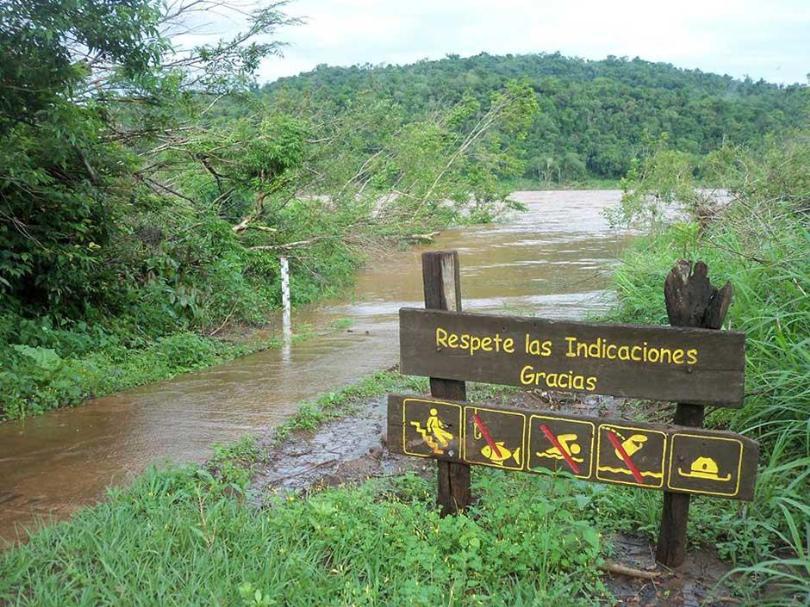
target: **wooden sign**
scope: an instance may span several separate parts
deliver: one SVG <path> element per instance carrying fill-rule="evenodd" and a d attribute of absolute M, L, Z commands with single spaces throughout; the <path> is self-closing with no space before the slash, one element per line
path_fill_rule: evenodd
<path fill-rule="evenodd" d="M 732 407 L 738 407 L 742 404 L 744 385 L 744 333 L 680 327 L 563 322 L 541 319 L 403 308 L 400 312 L 401 373 L 448 379 L 505 384 L 548 389 Z"/>
<path fill-rule="evenodd" d="M 459 260 L 455 250 L 422 253 L 425 310 L 400 309 L 401 373 L 429 376 L 432 398 L 389 397 L 389 447 L 393 451 L 437 460 L 437 501 L 443 515 L 463 513 L 471 502 L 471 464 L 534 472 L 553 470 L 586 480 L 664 490 L 656 560 L 672 568 L 682 565 L 686 556 L 689 501 L 692 493 L 746 500 L 752 500 L 758 454 L 757 443 L 734 434 L 701 430 L 705 405 L 740 407 L 744 389 L 744 334 L 720 331 L 734 293 L 730 282 L 719 288 L 710 282 L 706 263 L 679 260 L 664 280 L 664 302 L 671 327 L 557 322 L 543 319 L 462 314 Z M 466 380 L 499 383 L 556 390 L 677 401 L 673 426 L 550 414 L 466 403 Z"/>
<path fill-rule="evenodd" d="M 388 405 L 388 446 L 391 451 L 414 456 L 535 473 L 542 471 L 564 472 L 583 480 L 751 501 L 753 497 L 759 449 L 756 442 L 736 434 L 685 427 L 563 415 L 547 412 L 465 403 L 433 398 L 390 395 Z"/>

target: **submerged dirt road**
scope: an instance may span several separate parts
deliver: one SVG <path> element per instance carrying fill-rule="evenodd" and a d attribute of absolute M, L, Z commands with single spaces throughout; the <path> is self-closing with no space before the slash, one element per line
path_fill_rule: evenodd
<path fill-rule="evenodd" d="M 528 205 L 530 210 L 505 223 L 445 232 L 434 244 L 373 259 L 360 275 L 351 297 L 296 312 L 293 325 L 309 324 L 318 334 L 338 320 L 351 319 L 351 330 L 331 331 L 284 348 L 263 352 L 208 370 L 92 401 L 78 408 L 62 410 L 19 422 L 0 424 L 0 538 L 15 539 L 21 526 L 31 526 L 35 521 L 65 518 L 78 507 L 99 500 L 108 486 L 127 481 L 151 463 L 201 461 L 210 455 L 211 445 L 274 426 L 294 411 L 299 402 L 398 362 L 396 314 L 400 306 L 422 306 L 419 254 L 426 249 L 457 249 L 460 255 L 464 309 L 494 311 L 559 318 L 580 318 L 610 305 L 610 273 L 630 235 L 610 230 L 601 212 L 619 200 L 619 191 L 518 192 L 513 197 Z"/>

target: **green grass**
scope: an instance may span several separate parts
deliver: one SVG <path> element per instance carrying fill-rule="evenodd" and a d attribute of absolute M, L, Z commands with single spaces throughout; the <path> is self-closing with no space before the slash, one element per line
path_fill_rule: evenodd
<path fill-rule="evenodd" d="M 354 323 L 354 319 L 350 318 L 339 318 L 331 323 L 332 328 L 336 330 L 344 330 L 350 328 Z"/>
<path fill-rule="evenodd" d="M 212 366 L 243 355 L 278 346 L 280 342 L 275 338 L 234 343 L 208 338 L 189 331 L 184 331 L 147 341 L 139 347 L 130 347 L 113 338 L 108 343 L 94 347 L 85 352 L 68 352 L 60 355 L 60 349 L 44 346 L 12 345 L 0 350 L 7 355 L 0 370 L 0 419 L 18 419 L 63 406 L 76 405 L 87 399 L 170 378 L 180 374 Z"/>
<path fill-rule="evenodd" d="M 76 330 L 52 330 L 45 326 L 36 328 L 35 337 L 27 340 L 34 345 L 0 343 L 0 356 L 4 357 L 0 371 L 0 421 L 36 415 L 58 407 L 76 405 L 89 398 L 101 396 L 141 385 L 169 379 L 178 375 L 216 365 L 241 356 L 281 346 L 281 338 L 249 338 L 236 341 L 220 340 L 184 330 L 158 337 L 137 339 L 99 330 L 90 336 Z M 310 338 L 313 334 L 311 327 L 300 325 L 293 337 L 294 342 Z"/>
<path fill-rule="evenodd" d="M 568 478 L 511 473 L 476 467 L 472 487 L 478 501 L 467 516 L 440 518 L 435 507 L 435 482 L 409 475 L 309 493 L 307 497 L 288 495 L 266 497 L 262 509 L 246 498 L 251 475 L 264 455 L 253 439 L 217 451 L 208 465 L 148 471 L 129 488 L 111 490 L 106 502 L 80 511 L 72 520 L 36 531 L 29 543 L 0 555 L 0 602 L 15 605 L 149 605 L 153 604 L 286 605 L 322 604 L 393 605 L 510 605 L 535 604 L 586 605 L 611 601 L 597 567 L 612 550 L 604 535 L 618 531 L 642 533 L 654 541 L 660 517 L 661 493 L 587 483 Z M 742 572 L 761 580 L 768 560 L 755 560 L 769 542 L 765 527 L 773 520 L 740 502 L 695 498 L 688 532 L 693 543 L 717 547 L 720 557 L 758 569 Z M 427 381 L 385 370 L 303 405 L 297 415 L 277 430 L 277 441 L 296 431 L 312 431 L 325 423 L 356 411 L 363 402 L 390 392 L 427 390 Z M 803 579 L 796 577 L 791 588 L 770 592 L 765 603 L 750 578 L 735 576 L 725 582 L 750 604 L 791 604 L 784 599 Z M 759 481 L 756 504 L 774 504 L 773 492 L 788 502 L 783 469 L 767 467 Z M 514 388 L 470 384 L 471 400 L 509 400 Z M 778 570 L 800 565 L 782 558 Z"/>
<path fill-rule="evenodd" d="M 706 425 L 737 431 L 760 441 L 762 450 L 755 499 L 751 505 L 735 505 L 723 500 L 697 499 L 691 515 L 690 539 L 717 547 L 720 556 L 737 566 L 729 581 L 746 599 L 757 602 L 757 593 L 763 589 L 783 597 L 758 604 L 810 604 L 810 296 L 810 234 L 805 217 L 794 210 L 795 203 L 788 196 L 759 199 L 752 193 L 740 206 L 733 205 L 703 231 L 694 223 L 677 224 L 635 243 L 616 275 L 620 302 L 612 320 L 666 324 L 662 287 L 665 276 L 677 258 L 705 260 L 715 285 L 730 280 L 734 288 L 734 300 L 727 317 L 726 327 L 746 332 L 746 398 L 742 409 L 714 409 L 707 415 Z M 796 596 L 792 603 L 785 597 Z"/>
<path fill-rule="evenodd" d="M 441 518 L 435 507 L 432 483 L 412 475 L 313 493 L 306 498 L 291 496 L 273 498 L 262 510 L 248 505 L 244 496 L 251 467 L 259 456 L 253 444 L 244 441 L 233 450 L 221 452 L 209 466 L 147 472 L 128 489 L 111 491 L 107 502 L 80 511 L 71 521 L 41 530 L 25 545 L 0 555 L 0 602 L 12 605 L 282 605 L 528 605 L 535 604 L 590 605 L 607 595 L 595 569 L 603 549 L 599 528 L 589 519 L 590 497 L 581 495 L 571 482 L 485 470 L 476 475 L 474 489 L 481 500 L 468 516 Z"/>
<path fill-rule="evenodd" d="M 411 475 L 318 492 L 306 497 L 272 496 L 261 510 L 249 504 L 245 496 L 253 470 L 263 456 L 253 439 L 217 451 L 208 465 L 148 471 L 127 488 L 111 490 L 105 503 L 81 510 L 72 520 L 36 531 L 29 543 L 0 555 L 0 603 L 39 605 L 85 604 L 90 605 L 214 604 L 231 605 L 318 604 L 515 605 L 554 602 L 563 605 L 589 605 L 608 596 L 596 568 L 606 548 L 596 521 L 605 488 L 558 479 L 477 469 L 473 488 L 480 500 L 467 516 L 441 519 L 436 508 L 433 483 Z M 390 392 L 427 390 L 427 381 L 385 370 L 303 405 L 297 414 L 275 432 L 278 441 L 295 431 L 310 431 L 327 422 L 355 411 L 360 404 Z M 508 400 L 513 388 L 470 384 L 471 399 Z"/>

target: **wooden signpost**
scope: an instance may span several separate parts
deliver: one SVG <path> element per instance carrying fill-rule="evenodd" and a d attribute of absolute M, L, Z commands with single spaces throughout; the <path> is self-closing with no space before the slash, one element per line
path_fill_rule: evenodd
<path fill-rule="evenodd" d="M 457 251 L 425 253 L 422 256 L 425 308 L 461 312 L 461 299 L 460 274 Z M 443 514 L 454 514 L 463 511 L 470 504 L 471 498 L 469 465 L 455 461 L 444 460 L 437 463 L 438 488 L 437 499 Z M 466 400 L 466 387 L 464 381 L 457 381 L 440 377 L 430 377 L 430 387 L 431 395 L 444 398 L 462 400 Z"/>
<path fill-rule="evenodd" d="M 664 291 L 671 327 L 564 322 L 533 318 L 462 313 L 458 258 L 455 252 L 425 253 L 422 259 L 426 309 L 400 309 L 401 372 L 430 377 L 431 398 L 390 395 L 388 409 L 388 446 L 394 452 L 438 460 L 438 501 L 444 514 L 462 512 L 470 503 L 470 465 L 486 465 L 513 471 L 565 473 L 583 480 L 662 490 L 666 493 L 656 559 L 669 566 L 679 566 L 685 558 L 686 530 L 690 493 L 742 500 L 753 499 L 758 457 L 758 443 L 737 434 L 701 429 L 704 405 L 738 407 L 743 403 L 745 334 L 719 330 L 731 299 L 731 285 L 718 289 L 710 285 L 705 264 L 680 262 L 667 278 Z M 580 417 L 466 402 L 465 380 L 678 402 L 674 425 L 637 423 L 626 420 Z"/>

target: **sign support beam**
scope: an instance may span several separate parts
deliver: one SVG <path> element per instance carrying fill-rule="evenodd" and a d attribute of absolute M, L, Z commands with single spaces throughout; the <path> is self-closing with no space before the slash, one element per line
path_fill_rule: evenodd
<path fill-rule="evenodd" d="M 665 300 L 669 321 L 672 326 L 720 329 L 732 299 L 733 288 L 729 282 L 721 290 L 711 284 L 708 278 L 708 269 L 705 263 L 697 262 L 693 267 L 691 262 L 680 260 L 667 276 L 664 287 Z M 685 561 L 687 548 L 687 528 L 690 500 L 690 495 L 668 492 L 664 492 L 663 510 L 656 550 L 656 560 L 669 567 L 678 567 Z M 704 418 L 704 405 L 678 403 L 673 423 L 683 426 L 702 427 Z"/>
<path fill-rule="evenodd" d="M 448 252 L 427 252 L 422 254 L 422 262 L 425 308 L 461 312 L 460 270 L 457 251 Z M 470 465 L 461 463 L 437 460 L 438 488 L 437 500 L 443 515 L 454 514 L 465 511 L 471 501 L 470 476 Z M 466 401 L 466 382 L 430 377 L 430 391 L 432 396 L 459 401 Z"/>

